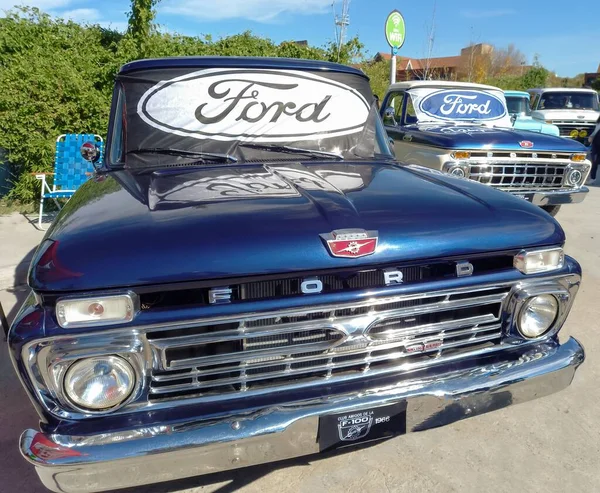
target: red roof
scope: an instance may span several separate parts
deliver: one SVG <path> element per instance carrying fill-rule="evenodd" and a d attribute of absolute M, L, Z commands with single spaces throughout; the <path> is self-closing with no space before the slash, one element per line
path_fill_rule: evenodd
<path fill-rule="evenodd" d="M 398 63 L 397 70 L 404 71 L 409 69 L 416 70 L 421 70 L 428 66 L 430 69 L 443 68 L 455 68 L 461 65 L 461 56 L 441 57 L 436 57 L 428 59 L 422 59 L 398 56 Z M 381 60 L 391 60 L 391 54 L 384 52 L 378 52 L 375 58 Z"/>

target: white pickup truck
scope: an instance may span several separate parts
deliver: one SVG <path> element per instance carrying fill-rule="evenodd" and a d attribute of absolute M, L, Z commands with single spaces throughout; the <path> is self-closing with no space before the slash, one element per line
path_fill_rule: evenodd
<path fill-rule="evenodd" d="M 598 94 L 595 90 L 580 88 L 540 88 L 527 90 L 531 96 L 532 117 L 560 127 L 560 136 L 571 138 L 586 144 L 600 116 L 600 107 Z"/>

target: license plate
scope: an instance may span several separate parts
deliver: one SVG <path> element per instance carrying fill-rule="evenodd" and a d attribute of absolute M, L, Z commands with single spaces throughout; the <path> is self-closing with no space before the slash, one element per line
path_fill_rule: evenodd
<path fill-rule="evenodd" d="M 381 439 L 388 438 L 406 433 L 406 401 L 391 405 L 371 408 L 353 412 L 328 415 L 320 417 L 318 435 L 319 448 L 321 452 Z"/>

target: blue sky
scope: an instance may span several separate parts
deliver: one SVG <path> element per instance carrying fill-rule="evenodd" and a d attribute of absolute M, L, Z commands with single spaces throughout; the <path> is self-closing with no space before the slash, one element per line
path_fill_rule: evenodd
<path fill-rule="evenodd" d="M 595 72 L 600 62 L 600 2 L 589 0 L 585 2 L 570 2 L 568 7 L 560 7 L 557 1 L 530 0 L 526 2 L 511 0 L 496 3 L 488 0 L 420 0 L 413 2 L 402 2 L 387 0 L 351 0 L 349 35 L 358 35 L 370 54 L 387 49 L 383 32 L 384 19 L 390 11 L 397 7 L 403 14 L 407 24 L 407 41 L 399 54 L 418 58 L 426 56 L 428 27 L 431 27 L 434 2 L 436 6 L 434 56 L 450 56 L 458 54 L 461 48 L 472 42 L 488 42 L 500 47 L 512 43 L 526 55 L 530 62 L 537 53 L 544 65 L 561 76 L 572 76 L 582 72 Z M 332 0 L 162 0 L 158 7 L 157 21 L 164 29 L 190 35 L 211 34 L 218 37 L 249 30 L 277 41 L 307 39 L 311 45 L 320 45 L 334 38 Z M 125 27 L 129 0 L 0 0 L 0 10 L 6 10 L 16 2 L 39 7 L 47 12 L 80 21 L 97 22 L 120 29 Z M 338 11 L 342 0 L 336 0 Z"/>

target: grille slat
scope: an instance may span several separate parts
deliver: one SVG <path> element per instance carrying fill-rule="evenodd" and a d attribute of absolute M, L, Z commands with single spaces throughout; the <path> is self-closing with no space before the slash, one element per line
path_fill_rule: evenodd
<path fill-rule="evenodd" d="M 301 383 L 318 384 L 338 376 L 367 375 L 371 372 L 393 370 L 418 361 L 425 366 L 484 347 L 494 347 L 502 342 L 502 306 L 511 289 L 507 287 L 379 299 L 329 309 L 317 308 L 299 315 L 290 313 L 289 320 L 299 316 L 300 322 L 276 325 L 282 317 L 267 315 L 261 319 L 257 314 L 237 320 L 238 329 L 231 329 L 235 325 L 231 320 L 188 328 L 186 334 L 169 337 L 169 330 L 148 332 L 148 340 L 162 365 L 151 373 L 150 400 L 208 397 L 227 394 L 234 396 L 265 388 L 274 391 Z M 311 320 L 313 314 L 329 314 L 327 318 L 318 315 L 316 320 Z M 253 321 L 257 328 L 248 330 L 248 323 Z"/>

